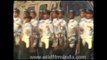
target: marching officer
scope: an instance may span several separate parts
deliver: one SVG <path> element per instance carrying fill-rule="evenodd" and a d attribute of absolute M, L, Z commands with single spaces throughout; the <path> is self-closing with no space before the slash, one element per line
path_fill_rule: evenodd
<path fill-rule="evenodd" d="M 65 20 L 64 19 L 64 11 L 59 9 L 58 12 L 58 17 L 59 29 L 59 45 L 67 44 L 66 43 L 66 35 L 67 31 L 66 33 L 67 29 L 67 24 Z"/>
<path fill-rule="evenodd" d="M 20 10 L 16 8 L 14 10 L 14 33 L 15 41 L 15 45 L 19 45 L 19 42 L 21 38 L 22 25 L 22 21 L 20 17 L 19 18 Z"/>
<path fill-rule="evenodd" d="M 83 28 L 84 22 L 85 24 L 86 16 L 86 9 L 80 9 L 80 19 L 79 17 L 80 21 L 79 24 L 80 28 Z M 82 34 L 82 29 L 81 32 Z"/>
<path fill-rule="evenodd" d="M 59 31 L 59 26 L 60 28 L 58 21 L 59 23 L 58 18 L 58 11 L 55 9 L 53 9 L 51 14 L 52 16 L 52 20 L 53 26 L 54 36 L 55 38 L 53 40 L 53 47 L 56 47 L 58 44 L 58 39 L 59 35 L 58 37 Z"/>
<path fill-rule="evenodd" d="M 18 58 L 19 47 L 21 38 L 22 25 L 22 21 L 20 17 L 19 18 L 20 10 L 18 8 L 14 8 L 14 9 L 13 13 L 14 11 L 13 16 L 14 18 L 13 19 L 14 23 L 13 21 L 14 28 L 13 32 L 14 30 L 14 43 L 15 41 L 14 45 L 15 49 L 14 47 L 15 58 Z"/>
<path fill-rule="evenodd" d="M 39 45 L 38 50 L 38 54 L 42 56 L 46 53 L 44 53 L 45 51 L 45 44 L 42 42 L 41 41 L 42 36 L 43 32 L 42 33 L 43 29 L 42 31 L 43 25 L 43 24 L 45 21 L 43 18 L 43 14 L 44 10 L 40 10 L 39 13 L 39 22 L 38 26 L 39 32 Z"/>
<path fill-rule="evenodd" d="M 69 10 L 69 19 L 67 27 L 67 36 L 69 44 L 70 51 L 68 48 L 68 52 L 71 51 L 72 52 L 71 55 L 74 55 L 75 53 L 75 49 L 76 37 L 76 32 L 77 24 L 78 24 L 76 20 L 74 19 L 75 17 L 75 11 L 71 10 Z"/>
<path fill-rule="evenodd" d="M 93 11 L 89 9 L 87 10 L 86 11 L 86 22 L 84 28 L 84 34 L 87 34 L 88 38 L 87 36 L 86 42 L 88 43 L 88 49 L 91 49 L 92 47 L 93 34 L 93 29 L 94 31 L 93 24 L 94 26 L 93 21 Z M 88 41 L 88 39 L 89 39 L 89 40 Z"/>
<path fill-rule="evenodd" d="M 90 31 L 90 37 L 91 35 L 90 41 L 91 39 L 90 44 L 88 41 L 88 47 L 89 53 L 88 51 L 89 55 L 88 53 L 89 57 L 89 58 L 93 59 L 93 44 L 94 38 L 93 40 L 94 36 L 93 37 L 94 33 L 94 19 L 93 15 L 94 17 L 93 13 L 94 15 L 93 10 L 90 10 L 88 11 L 87 12 L 86 18 L 89 19 L 91 19 L 91 22 L 89 24 L 91 28 Z M 89 45 L 90 45 L 90 46 L 89 47 Z"/>
<path fill-rule="evenodd" d="M 45 43 L 45 49 L 48 49 L 49 47 L 49 43 L 50 39 L 53 34 L 53 30 L 52 21 L 48 18 L 50 18 L 50 11 L 48 10 L 44 10 L 43 15 L 44 22 L 43 23 L 41 29 L 42 29 L 42 33 L 41 42 Z"/>
<path fill-rule="evenodd" d="M 75 20 L 78 20 L 78 24 L 77 29 L 78 27 L 77 31 L 78 35 L 77 34 L 78 38 L 77 36 L 78 42 L 77 46 L 78 45 L 77 47 L 79 48 L 76 48 L 76 54 L 81 54 L 79 55 L 84 54 L 84 49 L 85 51 L 84 47 L 84 43 L 83 45 L 84 40 L 83 42 L 81 36 L 83 33 L 83 26 L 85 22 L 86 18 L 86 9 L 80 9 L 80 16 Z"/>
<path fill-rule="evenodd" d="M 69 42 L 73 42 L 72 45 L 73 45 L 72 48 L 74 45 L 75 44 L 74 41 L 76 40 L 76 32 L 77 22 L 74 18 L 75 16 L 75 12 L 72 10 L 70 10 L 69 13 L 69 17 L 68 28 L 67 26 L 68 30 L 67 29 L 68 35 L 67 33 L 68 40 Z"/>
<path fill-rule="evenodd" d="M 19 52 L 18 55 L 18 59 L 28 59 L 29 57 L 28 58 L 29 54 L 29 49 L 32 43 L 31 44 L 32 37 L 31 39 L 32 35 L 32 24 L 30 22 L 31 18 L 30 15 L 26 15 L 26 17 L 24 17 L 24 22 L 22 26 L 22 36 L 20 44 Z"/>
<path fill-rule="evenodd" d="M 45 20 L 43 18 L 43 14 L 44 10 L 40 10 L 39 13 L 39 22 L 38 29 L 39 27 L 40 38 L 42 36 L 42 32 L 41 32 L 43 24 Z"/>
<path fill-rule="evenodd" d="M 23 24 L 22 33 L 22 42 L 23 40 L 26 44 L 26 48 L 29 48 L 30 46 L 30 42 L 32 39 L 32 35 L 33 29 L 32 25 L 30 21 L 31 20 L 31 16 L 28 16 L 24 17 L 24 19 L 25 23 Z"/>
<path fill-rule="evenodd" d="M 89 35 L 92 28 L 93 31 L 93 22 L 92 17 L 89 16 L 92 16 L 93 13 L 91 12 L 92 11 L 87 9 L 86 19 L 84 25 L 82 26 L 83 28 L 83 34 L 81 36 L 84 42 L 83 43 L 84 45 L 87 39 L 85 39 L 87 35 L 87 38 L 89 38 Z M 88 47 L 91 48 L 91 46 Z M 91 35 L 90 38 L 92 37 Z"/>
<path fill-rule="evenodd" d="M 89 9 L 87 9 L 86 12 L 86 20 L 83 26 L 83 34 L 81 36 L 82 40 L 84 45 L 86 46 L 87 43 L 88 47 L 84 47 L 87 49 L 85 54 L 87 55 L 87 58 L 90 58 L 90 54 L 92 49 L 93 39 L 93 29 L 94 31 L 93 24 L 94 26 L 93 21 L 93 11 Z"/>
<path fill-rule="evenodd" d="M 39 22 L 38 27 L 40 36 L 39 37 L 41 41 L 42 35 L 42 30 L 43 24 L 45 21 L 43 18 L 43 14 L 44 10 L 40 10 L 39 13 Z M 40 41 L 39 43 L 39 47 L 42 47 L 42 43 Z"/>
<path fill-rule="evenodd" d="M 36 12 L 33 10 L 31 10 L 30 13 L 31 19 L 32 17 L 31 21 L 30 21 L 33 27 L 33 37 L 34 41 L 33 46 L 35 46 L 33 47 L 38 46 L 39 41 L 38 37 L 39 39 L 38 27 L 38 22 L 39 22 L 36 18 Z"/>

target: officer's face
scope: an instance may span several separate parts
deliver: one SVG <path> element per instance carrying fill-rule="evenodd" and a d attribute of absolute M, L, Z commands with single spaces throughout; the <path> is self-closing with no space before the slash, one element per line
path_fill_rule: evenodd
<path fill-rule="evenodd" d="M 48 19 L 49 17 L 49 15 L 48 14 L 44 14 L 43 17 L 44 19 Z"/>
<path fill-rule="evenodd" d="M 52 14 L 52 18 L 57 18 L 58 14 L 54 12 Z"/>
<path fill-rule="evenodd" d="M 70 13 L 69 16 L 70 19 L 73 19 L 74 18 L 74 14 L 72 13 Z"/>
<path fill-rule="evenodd" d="M 19 15 L 15 10 L 13 15 L 15 16 L 13 17 L 18 17 Z"/>
<path fill-rule="evenodd" d="M 33 18 L 37 17 L 36 16 L 35 14 L 31 13 L 30 12 L 30 16 Z"/>
<path fill-rule="evenodd" d="M 63 14 L 59 13 L 58 17 L 61 18 L 63 18 Z"/>
<path fill-rule="evenodd" d="M 23 19 L 26 21 L 24 22 L 30 22 L 30 19 L 28 18 Z"/>
<path fill-rule="evenodd" d="M 93 18 L 93 14 L 86 14 L 86 18 L 88 19 Z"/>
<path fill-rule="evenodd" d="M 82 18 L 86 16 L 86 13 L 84 12 L 80 12 L 80 17 Z"/>

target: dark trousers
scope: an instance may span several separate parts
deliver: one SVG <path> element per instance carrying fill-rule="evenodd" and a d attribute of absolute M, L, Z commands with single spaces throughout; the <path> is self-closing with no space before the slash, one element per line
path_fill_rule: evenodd
<path fill-rule="evenodd" d="M 37 41 L 34 43 L 38 43 L 36 45 L 37 49 L 39 46 L 40 38 L 36 38 L 35 40 Z"/>
<path fill-rule="evenodd" d="M 21 41 L 23 42 L 20 43 L 18 55 L 18 59 L 29 59 L 29 55 L 28 50 L 30 50 L 26 48 L 26 46 L 25 42 Z"/>
<path fill-rule="evenodd" d="M 93 51 L 93 49 L 88 49 L 88 44 L 86 43 L 84 47 L 81 40 L 80 41 L 80 54 L 78 55 L 82 56 L 86 56 L 86 59 L 92 59 Z"/>
<path fill-rule="evenodd" d="M 14 59 L 18 59 L 18 57 L 19 45 L 14 45 Z"/>

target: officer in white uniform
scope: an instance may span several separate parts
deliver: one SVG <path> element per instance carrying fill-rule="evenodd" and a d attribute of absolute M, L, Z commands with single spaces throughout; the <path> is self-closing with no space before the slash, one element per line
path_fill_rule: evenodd
<path fill-rule="evenodd" d="M 59 32 L 59 26 L 58 15 L 58 11 L 55 9 L 53 9 L 51 13 L 52 18 L 52 22 L 53 26 L 54 36 L 52 37 L 53 39 L 52 38 L 53 42 L 53 43 L 52 47 L 56 47 L 58 44 L 58 40 L 59 34 L 58 36 Z"/>
<path fill-rule="evenodd" d="M 26 44 L 26 48 L 29 48 L 30 47 L 30 43 L 32 38 L 32 30 L 33 30 L 31 22 L 30 24 L 31 17 L 29 16 L 27 16 L 24 18 L 25 22 L 23 25 L 22 34 L 22 42 L 23 40 Z"/>
<path fill-rule="evenodd" d="M 16 8 L 14 10 L 14 35 L 15 39 L 14 37 L 15 41 L 15 45 L 19 45 L 19 42 L 21 38 L 22 25 L 22 20 L 19 18 L 20 10 Z"/>
<path fill-rule="evenodd" d="M 39 29 L 39 33 L 40 37 L 39 35 L 40 41 L 42 37 L 42 30 L 43 24 L 45 21 L 43 18 L 43 14 L 44 10 L 40 10 L 39 13 L 39 22 L 38 27 Z M 42 44 L 43 46 L 42 42 L 39 42 L 39 47 L 43 47 Z"/>
<path fill-rule="evenodd" d="M 79 24 L 80 28 L 83 28 L 83 26 L 86 20 L 86 9 L 80 9 L 80 20 Z"/>
<path fill-rule="evenodd" d="M 39 39 L 38 41 L 39 36 L 38 33 L 39 35 L 38 30 L 38 20 L 36 18 L 36 12 L 33 10 L 30 11 L 30 16 L 32 17 L 31 21 L 30 21 L 33 27 L 33 36 L 34 40 L 33 38 L 34 42 L 33 45 L 36 46 L 37 46 Z"/>
<path fill-rule="evenodd" d="M 83 47 L 84 45 L 85 47 L 85 43 L 82 38 L 84 27 L 85 22 L 86 24 L 86 9 L 80 9 L 80 16 L 79 20 L 80 18 L 79 25 L 79 32 L 78 30 L 79 34 L 78 34 L 82 40 Z"/>
<path fill-rule="evenodd" d="M 42 30 L 42 26 L 45 20 L 43 18 L 43 10 L 40 10 L 39 13 L 39 25 L 38 26 L 40 27 L 38 27 L 40 31 L 41 31 Z M 41 32 L 40 33 L 40 37 L 41 36 Z"/>
<path fill-rule="evenodd" d="M 67 28 L 67 24 L 65 20 L 63 19 L 64 15 L 64 11 L 63 11 L 59 9 L 58 12 L 59 15 L 58 16 L 59 20 L 58 18 L 58 23 L 60 27 L 59 28 L 59 44 L 62 45 L 63 43 L 66 44 L 66 38 Z"/>
<path fill-rule="evenodd" d="M 68 28 L 67 33 L 68 40 L 70 43 L 70 47 L 73 48 L 75 44 L 76 38 L 76 32 L 77 22 L 74 18 L 75 16 L 75 12 L 72 10 L 70 10 L 69 13 L 69 21 L 67 27 Z"/>
<path fill-rule="evenodd" d="M 94 27 L 93 20 L 93 11 L 92 10 L 88 10 L 87 8 L 86 13 L 87 13 L 86 16 L 86 20 L 83 27 L 85 28 L 83 28 L 84 30 L 83 35 L 81 36 L 83 40 L 83 44 L 87 43 L 88 45 L 88 49 L 92 49 L 93 36 L 93 29 L 94 31 L 93 25 Z"/>
<path fill-rule="evenodd" d="M 50 11 L 46 10 L 43 12 L 43 17 L 45 21 L 42 23 L 42 27 L 41 30 L 42 28 L 42 33 L 41 42 L 45 43 L 45 49 L 48 49 L 49 47 L 49 41 L 53 33 L 53 29 L 52 22 L 49 18 L 50 16 Z"/>

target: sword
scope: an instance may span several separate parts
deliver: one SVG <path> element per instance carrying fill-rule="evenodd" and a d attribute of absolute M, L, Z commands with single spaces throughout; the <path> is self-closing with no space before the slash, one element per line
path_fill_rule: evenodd
<path fill-rule="evenodd" d="M 78 36 L 77 39 L 75 52 L 75 55 L 78 55 L 80 52 L 80 30 L 79 23 L 76 29 L 77 35 Z"/>

